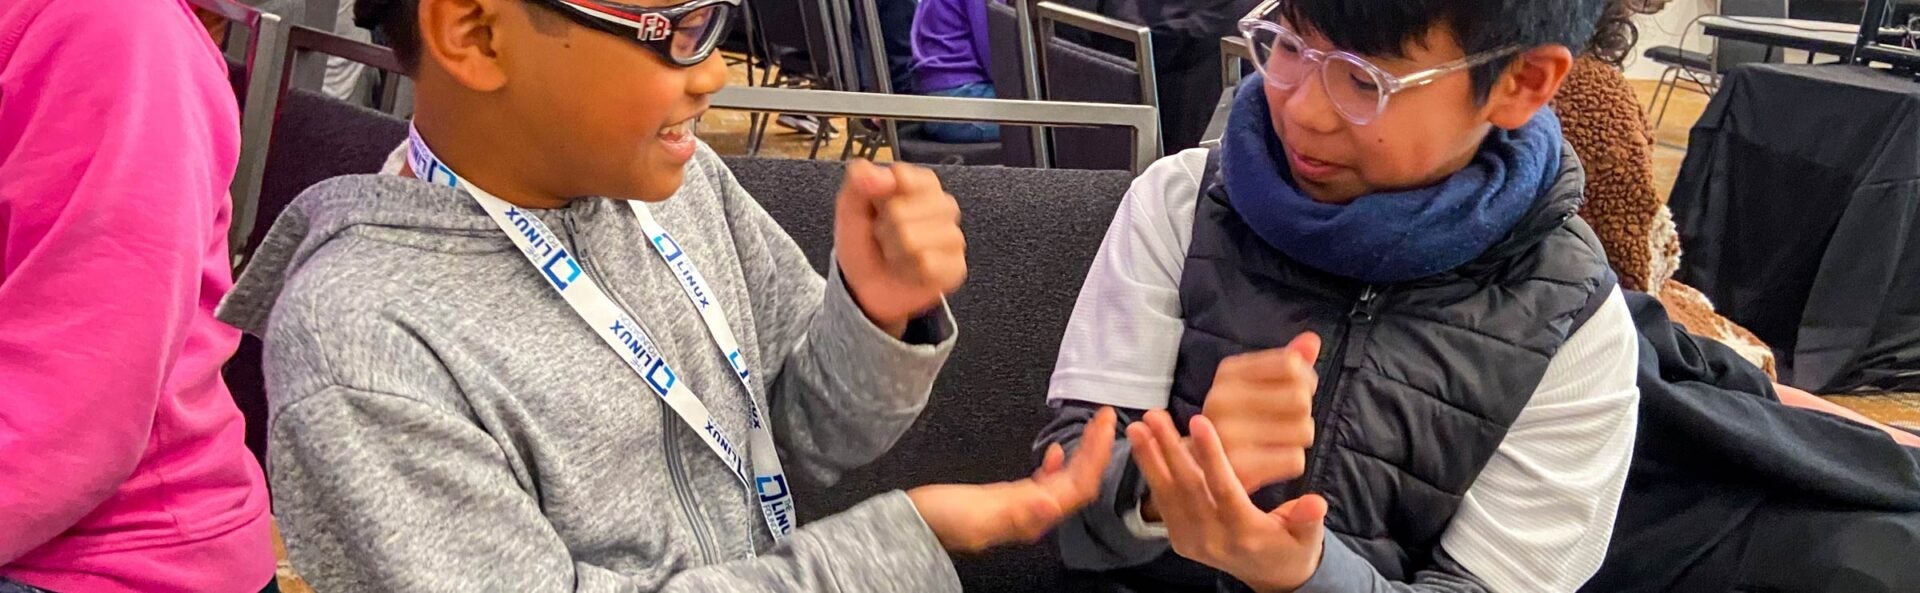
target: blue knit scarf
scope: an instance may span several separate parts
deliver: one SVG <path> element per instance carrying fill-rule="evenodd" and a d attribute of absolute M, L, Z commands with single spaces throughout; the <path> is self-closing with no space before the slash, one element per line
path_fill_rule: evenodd
<path fill-rule="evenodd" d="M 1505 237 L 1556 182 L 1561 161 L 1562 136 L 1559 122 L 1550 109 L 1542 109 L 1529 123 L 1514 131 L 1492 130 L 1469 165 L 1437 184 L 1425 188 L 1365 195 L 1344 205 L 1315 202 L 1295 186 L 1281 142 L 1273 130 L 1260 75 L 1246 79 L 1238 89 L 1223 140 L 1220 172 L 1231 204 L 1257 235 L 1291 258 L 1323 271 L 1371 283 L 1396 283 L 1428 277 L 1469 263 Z"/>

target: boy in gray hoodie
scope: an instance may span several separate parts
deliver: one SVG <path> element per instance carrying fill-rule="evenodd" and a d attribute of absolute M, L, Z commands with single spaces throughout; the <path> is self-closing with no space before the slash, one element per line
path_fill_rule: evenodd
<path fill-rule="evenodd" d="M 713 48 L 738 0 L 620 5 L 578 0 L 361 0 L 359 8 L 394 26 L 394 45 L 418 84 L 406 174 L 339 178 L 309 189 L 280 217 L 223 308 L 222 318 L 264 337 L 271 410 L 269 461 L 275 507 L 294 566 L 322 591 L 958 591 L 948 555 L 1036 537 L 1095 496 L 1112 437 L 1086 440 L 1070 462 L 1056 446 L 1032 478 L 999 484 L 930 486 L 885 494 L 803 528 L 794 524 L 788 478 L 827 482 L 887 451 L 923 408 L 956 330 L 942 300 L 967 273 L 957 206 L 929 170 L 853 164 L 838 201 L 835 268 L 825 279 L 690 130 L 727 75 Z"/>

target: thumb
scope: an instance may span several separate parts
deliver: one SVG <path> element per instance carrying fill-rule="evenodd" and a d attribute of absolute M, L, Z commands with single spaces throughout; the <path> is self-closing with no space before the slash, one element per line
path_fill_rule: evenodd
<path fill-rule="evenodd" d="M 1322 538 L 1325 516 L 1328 511 L 1328 504 L 1324 498 L 1317 494 L 1308 494 L 1287 502 L 1274 510 L 1271 515 L 1279 519 L 1288 533 L 1297 541 L 1306 542 Z"/>
<path fill-rule="evenodd" d="M 1315 333 L 1311 332 L 1303 332 L 1297 336 L 1286 346 L 1286 350 L 1299 354 L 1304 360 L 1309 368 L 1315 365 L 1322 346 L 1322 338 Z"/>
<path fill-rule="evenodd" d="M 898 182 L 894 174 L 866 160 L 853 160 L 848 165 L 840 194 L 841 201 L 864 205 L 878 199 L 893 195 L 896 191 Z"/>
<path fill-rule="evenodd" d="M 1066 466 L 1066 458 L 1063 447 L 1058 443 L 1053 443 L 1045 451 L 1041 465 L 1032 477 L 1038 479 L 1058 473 Z"/>

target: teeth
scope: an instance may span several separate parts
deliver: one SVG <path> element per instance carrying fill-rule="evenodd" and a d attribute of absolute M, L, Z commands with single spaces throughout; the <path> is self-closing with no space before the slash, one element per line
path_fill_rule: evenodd
<path fill-rule="evenodd" d="M 672 140 L 679 140 L 694 134 L 697 122 L 693 118 L 667 127 L 663 128 L 659 135 L 664 138 Z"/>

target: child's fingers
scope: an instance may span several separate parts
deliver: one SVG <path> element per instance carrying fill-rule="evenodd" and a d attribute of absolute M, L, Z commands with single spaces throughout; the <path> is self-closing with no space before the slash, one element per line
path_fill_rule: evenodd
<path fill-rule="evenodd" d="M 1322 338 L 1313 332 L 1303 332 L 1297 336 L 1285 347 L 1289 350 L 1298 353 L 1304 360 L 1309 367 L 1316 363 L 1322 344 Z"/>
<path fill-rule="evenodd" d="M 1151 430 L 1142 422 L 1133 422 L 1126 429 L 1126 433 L 1133 450 L 1133 461 L 1145 478 L 1151 481 L 1164 481 L 1170 479 Z"/>
<path fill-rule="evenodd" d="M 1173 482 L 1173 487 L 1182 491 L 1182 498 L 1189 504 L 1195 504 L 1197 510 L 1211 506 L 1206 490 L 1204 474 L 1194 459 L 1188 444 L 1181 438 L 1169 414 L 1162 410 L 1153 410 L 1146 414 L 1147 425 L 1153 430 L 1156 443 Z"/>
<path fill-rule="evenodd" d="M 922 194 L 945 193 L 937 175 L 932 170 L 919 166 L 901 163 L 895 163 L 889 167 L 895 180 L 896 191 L 903 195 L 917 195 Z"/>
<path fill-rule="evenodd" d="M 896 175 L 864 159 L 856 159 L 848 163 L 842 190 L 857 197 L 863 198 L 868 202 L 894 195 L 899 190 Z"/>
<path fill-rule="evenodd" d="M 1147 482 L 1149 490 L 1163 516 L 1172 517 L 1185 511 L 1180 491 L 1174 482 L 1153 432 L 1144 422 L 1134 422 L 1128 426 L 1127 432 L 1132 448 L 1132 459 Z"/>
<path fill-rule="evenodd" d="M 1195 416 L 1190 422 L 1190 438 L 1195 453 L 1200 459 L 1207 485 L 1216 509 L 1224 519 L 1239 521 L 1258 519 L 1262 512 L 1252 504 L 1226 455 L 1214 425 L 1205 416 Z"/>
<path fill-rule="evenodd" d="M 1084 482 L 1091 480 L 1096 488 L 1110 460 L 1116 433 L 1117 413 L 1112 407 L 1104 407 L 1095 414 L 1083 433 L 1081 443 L 1068 467 L 1076 481 Z"/>
<path fill-rule="evenodd" d="M 1066 461 L 1064 450 L 1060 444 L 1052 443 L 1045 451 L 1041 465 L 1034 474 L 1035 479 L 1043 478 L 1058 473 L 1065 467 Z"/>

